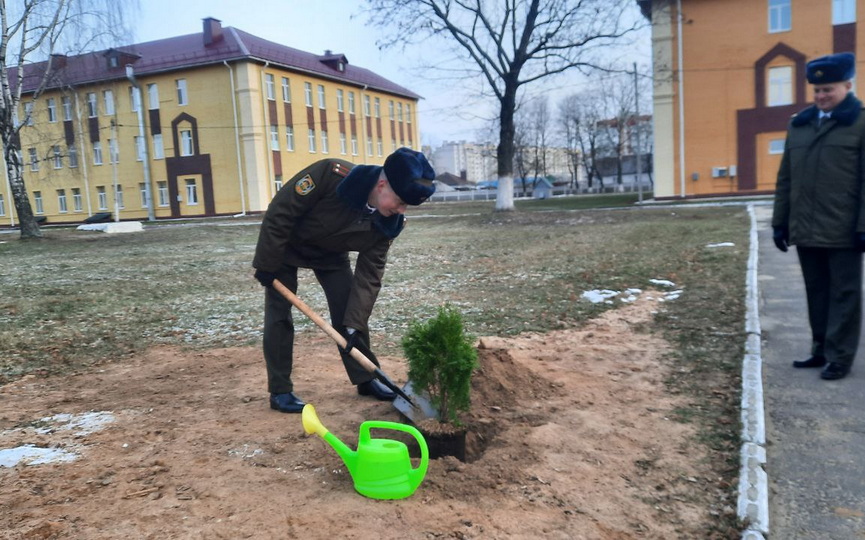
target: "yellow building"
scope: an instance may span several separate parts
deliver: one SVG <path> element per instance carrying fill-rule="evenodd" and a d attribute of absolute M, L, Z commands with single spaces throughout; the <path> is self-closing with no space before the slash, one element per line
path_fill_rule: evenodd
<path fill-rule="evenodd" d="M 654 145 L 655 195 L 659 198 L 773 193 L 790 117 L 813 102 L 813 95 L 805 77 L 805 63 L 824 54 L 848 51 L 865 58 L 858 50 L 856 13 L 865 13 L 865 0 L 652 0 L 637 0 L 645 15 L 651 18 L 654 73 Z"/>
<path fill-rule="evenodd" d="M 416 94 L 368 70 L 351 65 L 344 54 L 315 55 L 270 42 L 207 18 L 202 32 L 72 57 L 52 56 L 53 74 L 47 90 L 33 100 L 33 88 L 47 63 L 29 65 L 25 73 L 20 122 L 20 157 L 24 164 L 24 176 L 34 213 L 49 223 L 77 223 L 95 214 L 109 213 L 122 219 L 171 218 L 229 215 L 263 211 L 284 180 L 315 160 L 330 157 L 366 164 L 382 164 L 386 156 L 401 145 L 420 150 Z M 14 226 L 16 219 L 10 193 L 0 193 L 0 219 Z"/>

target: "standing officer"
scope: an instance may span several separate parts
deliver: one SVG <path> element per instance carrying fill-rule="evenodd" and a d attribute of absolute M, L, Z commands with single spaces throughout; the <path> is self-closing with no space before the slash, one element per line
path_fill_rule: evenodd
<path fill-rule="evenodd" d="M 347 353 L 355 346 L 377 365 L 378 361 L 369 350 L 368 320 L 379 292 L 390 245 L 403 229 L 407 205 L 419 205 L 435 192 L 430 182 L 436 175 L 424 155 L 407 148 L 401 148 L 386 158 L 384 166 L 357 165 L 338 159 L 321 160 L 300 171 L 283 186 L 270 203 L 263 220 L 253 262 L 256 277 L 266 288 L 263 345 L 266 364 L 271 408 L 288 413 L 300 412 L 305 403 L 295 395 L 291 378 L 294 334 L 290 303 L 271 286 L 275 278 L 295 293 L 298 287 L 297 268 L 311 268 L 324 291 L 333 327 L 341 331 L 348 343 L 340 352 L 348 376 L 360 395 L 369 395 L 380 400 L 394 400 L 395 394 L 365 370 Z M 355 269 L 351 269 L 348 251 L 358 252 Z"/>
<path fill-rule="evenodd" d="M 851 91 L 855 67 L 854 54 L 840 53 L 818 58 L 808 63 L 806 69 L 807 81 L 813 85 L 815 104 L 794 115 L 789 125 L 784 153 L 778 175 L 772 223 L 774 241 L 779 250 L 786 252 L 788 245 L 796 245 L 806 289 L 809 319 L 812 332 L 811 358 L 792 362 L 795 368 L 823 368 L 821 378 L 829 380 L 840 379 L 848 374 L 855 357 L 860 335 L 862 286 L 862 252 L 865 248 L 865 191 L 862 186 L 865 172 L 865 117 L 862 113 L 862 104 Z"/>

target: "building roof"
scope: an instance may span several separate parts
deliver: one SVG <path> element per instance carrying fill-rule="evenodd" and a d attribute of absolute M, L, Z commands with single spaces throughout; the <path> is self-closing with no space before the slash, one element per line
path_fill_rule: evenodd
<path fill-rule="evenodd" d="M 125 46 L 74 56 L 54 55 L 51 60 L 55 72 L 47 88 L 85 85 L 126 78 L 126 64 L 132 64 L 137 78 L 158 73 L 183 70 L 228 62 L 249 61 L 269 64 L 290 71 L 309 75 L 412 99 L 420 99 L 419 95 L 367 69 L 350 64 L 345 55 L 328 51 L 323 55 L 317 55 L 269 41 L 232 27 L 223 28 L 217 19 L 205 18 L 203 32 Z M 40 62 L 25 66 L 24 93 L 34 92 L 49 62 Z M 10 81 L 15 81 L 14 73 L 10 73 Z"/>

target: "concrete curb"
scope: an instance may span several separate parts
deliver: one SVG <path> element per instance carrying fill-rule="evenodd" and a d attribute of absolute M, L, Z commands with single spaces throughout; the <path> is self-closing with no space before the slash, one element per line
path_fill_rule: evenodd
<path fill-rule="evenodd" d="M 749 203 L 748 210 L 750 221 L 750 246 L 746 277 L 746 314 L 745 327 L 747 335 L 742 371 L 742 390 L 741 413 L 743 443 L 740 454 L 739 494 L 737 509 L 738 517 L 747 521 L 748 525 L 742 536 L 742 540 L 764 540 L 769 531 L 768 492 L 768 478 L 764 468 L 766 463 L 764 402 L 762 380 L 761 333 L 759 314 L 759 292 L 758 281 L 759 246 L 754 205 Z"/>

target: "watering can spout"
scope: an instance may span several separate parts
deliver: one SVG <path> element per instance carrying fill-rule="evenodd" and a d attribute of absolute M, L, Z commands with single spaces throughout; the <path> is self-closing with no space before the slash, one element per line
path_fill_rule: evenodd
<path fill-rule="evenodd" d="M 328 430 L 320 421 L 312 404 L 306 404 L 302 411 L 302 422 L 305 432 L 310 435 L 316 434 L 326 441 L 337 453 L 343 461 L 351 474 L 354 475 L 357 461 L 358 453 L 352 450 Z"/>

